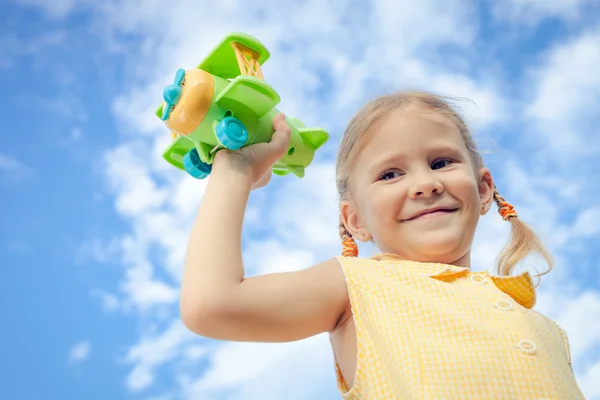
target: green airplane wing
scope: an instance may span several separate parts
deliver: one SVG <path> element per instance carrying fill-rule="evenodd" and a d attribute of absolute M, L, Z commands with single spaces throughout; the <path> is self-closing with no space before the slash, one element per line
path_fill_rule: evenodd
<path fill-rule="evenodd" d="M 258 62 L 261 66 L 270 56 L 269 52 L 263 44 L 255 38 L 247 34 L 234 32 L 227 35 L 209 54 L 196 68 L 204 70 L 213 75 L 221 77 L 225 79 L 232 79 L 241 74 L 240 68 L 238 62 L 236 52 L 233 46 L 236 43 L 256 53 Z"/>
<path fill-rule="evenodd" d="M 230 82 L 216 98 L 215 102 L 221 107 L 233 110 L 240 109 L 239 104 L 243 105 L 255 114 L 257 118 L 260 118 L 275 107 L 280 102 L 280 97 L 274 89 L 262 79 L 246 75 L 240 75 Z"/>

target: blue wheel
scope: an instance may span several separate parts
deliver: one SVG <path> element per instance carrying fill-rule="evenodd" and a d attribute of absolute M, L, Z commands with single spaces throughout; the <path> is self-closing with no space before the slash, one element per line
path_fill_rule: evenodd
<path fill-rule="evenodd" d="M 194 147 L 184 157 L 183 162 L 185 169 L 189 174 L 195 178 L 199 179 L 203 179 L 210 175 L 212 168 L 212 166 L 201 161 L 197 151 Z"/>
<path fill-rule="evenodd" d="M 220 144 L 225 147 L 232 150 L 238 150 L 248 141 L 248 132 L 245 126 L 237 119 L 233 117 L 226 117 L 216 126 L 215 131 L 216 137 Z"/>

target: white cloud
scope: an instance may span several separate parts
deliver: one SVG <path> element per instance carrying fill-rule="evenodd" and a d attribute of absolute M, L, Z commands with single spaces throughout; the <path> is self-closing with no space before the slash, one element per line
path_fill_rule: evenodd
<path fill-rule="evenodd" d="M 405 48 L 411 52 L 418 51 L 419 47 L 428 45 L 455 44 L 462 47 L 470 45 L 475 37 L 477 27 L 476 10 L 474 5 L 458 0 L 445 1 L 431 0 L 422 1 L 417 3 L 398 2 L 391 0 L 377 0 L 372 3 L 373 11 L 370 16 L 370 27 L 375 28 L 375 35 L 371 36 L 375 41 L 382 40 L 385 45 L 396 44 L 387 48 L 386 54 L 393 54 L 394 60 L 398 55 L 398 48 Z M 427 29 L 423 29 L 426 25 Z"/>
<path fill-rule="evenodd" d="M 142 215 L 158 208 L 164 204 L 168 195 L 167 188 L 160 188 L 151 175 L 150 162 L 145 156 L 148 150 L 146 145 L 132 143 L 115 149 L 105 155 L 105 164 L 108 168 L 106 176 L 108 177 L 113 190 L 118 194 L 116 207 L 118 211 L 126 216 Z"/>
<path fill-rule="evenodd" d="M 88 341 L 81 341 L 76 344 L 71 348 L 69 356 L 69 364 L 73 364 L 80 363 L 86 360 L 90 354 L 91 348 L 91 343 Z"/>
<path fill-rule="evenodd" d="M 600 380 L 600 362 L 597 362 L 590 366 L 583 376 L 578 377 L 578 381 L 582 390 L 585 394 L 587 399 L 592 400 L 596 400 L 600 399 L 600 386 L 598 383 Z"/>
<path fill-rule="evenodd" d="M 538 295 L 538 310 L 556 321 L 567 333 L 576 378 L 587 399 L 597 399 L 600 393 L 597 383 L 600 376 L 598 357 L 598 350 L 600 346 L 600 320 L 591 316 L 596 315 L 600 307 L 600 293 L 589 291 L 579 293 L 564 287 L 559 291 L 540 291 Z"/>
<path fill-rule="evenodd" d="M 89 259 L 101 263 L 105 263 L 115 258 L 119 254 L 121 242 L 115 238 L 110 239 L 107 243 L 103 243 L 97 238 L 81 244 L 78 253 L 78 257 L 83 262 Z"/>
<path fill-rule="evenodd" d="M 102 304 L 103 309 L 106 311 L 114 311 L 118 309 L 119 305 L 119 301 L 118 297 L 104 290 L 96 289 L 91 292 L 92 296 L 99 298 Z"/>
<path fill-rule="evenodd" d="M 208 351 L 207 348 L 199 345 L 192 345 L 188 347 L 184 353 L 184 356 L 188 359 L 192 361 L 197 361 L 202 358 L 207 356 Z"/>
<path fill-rule="evenodd" d="M 573 227 L 575 235 L 585 237 L 589 237 L 593 235 L 597 235 L 600 231 L 600 208 L 595 207 L 593 208 L 585 209 L 579 214 Z"/>
<path fill-rule="evenodd" d="M 597 118 L 597 105 L 600 100 L 600 78 L 597 73 L 600 63 L 600 30 L 596 28 L 550 49 L 545 56 L 541 65 L 531 68 L 528 74 L 533 86 L 533 97 L 527 107 L 526 113 L 533 123 L 532 127 L 542 134 L 539 141 L 539 145 L 565 153 L 572 153 L 577 156 L 596 154 L 600 148 L 600 142 L 597 138 L 598 130 L 593 118 Z"/>
<path fill-rule="evenodd" d="M 291 177 L 282 182 L 274 191 L 269 201 L 270 209 L 268 214 L 269 224 L 273 227 L 275 236 L 285 239 L 287 242 L 317 250 L 318 248 L 330 250 L 340 241 L 338 232 L 339 214 L 339 202 L 335 184 L 335 165 L 331 163 L 315 163 L 306 170 L 306 175 L 301 181 Z"/>
<path fill-rule="evenodd" d="M 118 303 L 126 309 L 132 306 L 146 311 L 154 307 L 174 303 L 178 297 L 178 291 L 174 285 L 179 281 L 188 239 L 188 233 L 207 181 L 198 181 L 188 176 L 183 172 L 164 167 L 161 156 L 162 148 L 141 141 L 129 143 L 113 149 L 105 155 L 107 180 L 109 187 L 116 195 L 116 210 L 131 221 L 134 233 L 118 238 L 112 238 L 106 245 L 96 239 L 84 245 L 81 252 L 85 255 L 90 255 L 97 261 L 104 262 L 117 256 L 121 257 L 126 269 L 125 276 L 120 286 L 126 298 Z M 151 259 L 153 254 L 161 254 L 160 264 L 164 266 L 169 276 L 157 278 Z M 162 138 L 158 138 L 157 142 L 163 143 Z M 153 157 L 144 157 L 151 153 Z"/>
<path fill-rule="evenodd" d="M 320 335 L 306 340 L 283 344 L 239 343 L 227 343 L 217 349 L 211 357 L 212 368 L 202 377 L 194 379 L 188 375 L 182 377 L 182 398 L 220 399 L 224 397 L 246 399 L 265 398 L 297 400 L 313 398 L 326 399 L 337 399 L 332 351 L 326 336 Z"/>
<path fill-rule="evenodd" d="M 123 261 L 127 267 L 124 279 L 121 284 L 121 289 L 127 296 L 127 300 L 134 306 L 142 310 L 147 310 L 152 307 L 175 302 L 178 298 L 178 292 L 175 287 L 154 277 L 155 271 L 150 261 L 149 254 L 151 243 L 149 243 L 143 233 L 138 233 L 137 237 L 128 237 L 124 238 L 124 244 Z"/>
<path fill-rule="evenodd" d="M 585 354 L 597 348 L 600 344 L 600 319 L 591 317 L 593 315 L 597 315 L 600 308 L 600 295 L 596 292 L 586 292 L 567 300 L 564 304 L 564 311 L 557 318 L 557 323 L 565 328 L 569 337 L 571 351 L 573 359 L 576 362 Z"/>
<path fill-rule="evenodd" d="M 138 278 L 136 279 L 131 279 L 123 283 L 122 288 L 130 297 L 134 304 L 143 309 L 150 307 L 167 303 L 174 303 L 178 298 L 178 291 L 172 286 L 168 285 L 163 282 L 153 280 L 145 278 Z"/>
<path fill-rule="evenodd" d="M 123 361 L 129 364 L 134 364 L 134 368 L 127 377 L 126 384 L 129 389 L 133 391 L 138 391 L 146 388 L 153 383 L 155 376 L 154 369 L 166 362 L 179 358 L 182 354 L 182 350 L 184 345 L 193 339 L 192 335 L 178 320 L 174 320 L 161 334 L 154 336 L 141 338 L 139 342 L 129 349 L 128 353 Z"/>
<path fill-rule="evenodd" d="M 311 252 L 300 247 L 293 251 L 287 242 L 283 243 L 279 242 L 274 239 L 264 239 L 262 240 L 255 240 L 248 245 L 244 247 L 244 264 L 246 272 L 246 276 L 253 275 L 260 275 L 270 273 L 301 270 L 315 264 L 316 260 L 314 256 Z"/>

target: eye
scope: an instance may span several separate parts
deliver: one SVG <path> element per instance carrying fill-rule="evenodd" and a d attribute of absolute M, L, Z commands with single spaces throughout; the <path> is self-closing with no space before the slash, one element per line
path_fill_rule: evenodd
<path fill-rule="evenodd" d="M 432 164 L 432 169 L 438 169 L 443 168 L 447 166 L 452 163 L 452 160 L 450 159 L 444 158 L 446 159 L 439 159 L 435 160 Z"/>
<path fill-rule="evenodd" d="M 389 170 L 380 175 L 379 180 L 388 180 L 393 179 L 401 175 L 400 171 L 396 170 Z"/>

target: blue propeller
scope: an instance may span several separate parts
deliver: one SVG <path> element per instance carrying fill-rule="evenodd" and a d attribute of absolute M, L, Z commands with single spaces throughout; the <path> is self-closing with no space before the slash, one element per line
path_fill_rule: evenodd
<path fill-rule="evenodd" d="M 177 103 L 181 96 L 182 90 L 181 84 L 184 78 L 185 74 L 185 70 L 181 68 L 177 72 L 173 84 L 166 86 L 163 92 L 163 98 L 166 104 L 163 109 L 162 121 L 168 119 L 171 110 L 173 106 Z"/>

